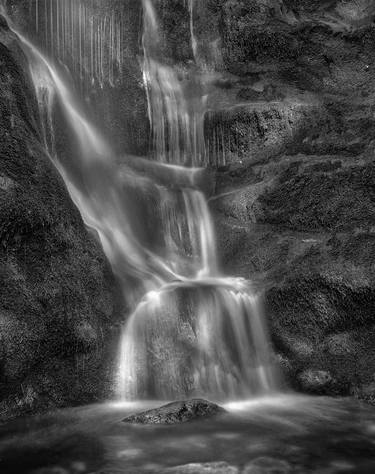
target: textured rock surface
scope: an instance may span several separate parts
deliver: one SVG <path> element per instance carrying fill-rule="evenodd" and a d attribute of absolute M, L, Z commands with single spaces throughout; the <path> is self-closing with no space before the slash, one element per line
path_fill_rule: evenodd
<path fill-rule="evenodd" d="M 354 393 L 369 399 L 375 375 L 375 267 L 374 263 L 375 237 L 375 184 L 373 107 L 375 95 L 375 82 L 373 78 L 373 50 L 375 38 L 373 1 L 292 2 L 259 2 L 223 1 L 223 44 L 226 70 L 235 76 L 230 94 L 248 102 L 214 113 L 213 128 L 216 120 L 225 122 L 222 150 L 230 164 L 219 175 L 217 193 L 226 195 L 215 200 L 217 225 L 220 230 L 220 245 L 225 269 L 256 280 L 265 289 L 265 304 L 280 362 L 295 387 L 315 393 Z"/>
<path fill-rule="evenodd" d="M 182 423 L 198 419 L 213 417 L 220 414 L 225 413 L 225 410 L 217 405 L 208 401 L 200 399 L 192 399 L 192 400 L 173 402 L 158 408 L 126 417 L 122 422 L 137 424 L 173 424 Z"/>
<path fill-rule="evenodd" d="M 1 416 L 7 417 L 18 412 L 41 410 L 50 407 L 76 404 L 100 399 L 109 388 L 112 378 L 113 363 L 110 343 L 114 309 L 113 278 L 99 245 L 86 229 L 77 210 L 71 201 L 64 184 L 42 147 L 38 109 L 25 58 L 14 35 L 9 31 L 4 20 L 0 17 L 0 280 L 0 398 Z"/>

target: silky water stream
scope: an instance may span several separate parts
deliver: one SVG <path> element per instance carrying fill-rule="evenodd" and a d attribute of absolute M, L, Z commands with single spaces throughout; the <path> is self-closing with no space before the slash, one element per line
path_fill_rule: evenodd
<path fill-rule="evenodd" d="M 375 415 L 371 409 L 352 400 L 313 398 L 280 393 L 279 380 L 261 308 L 261 299 L 248 281 L 221 275 L 215 243 L 215 232 L 205 191 L 209 162 L 205 147 L 203 124 L 207 97 L 199 73 L 198 40 L 194 34 L 194 0 L 185 3 L 189 14 L 195 66 L 183 81 L 175 68 L 161 59 L 162 37 L 158 18 L 152 0 L 143 0 L 143 58 L 142 69 L 152 135 L 153 148 L 148 160 L 123 157 L 120 173 L 119 163 L 106 140 L 91 122 L 64 70 L 14 27 L 28 58 L 39 104 L 46 151 L 64 179 L 71 196 L 87 224 L 97 231 L 104 250 L 127 295 L 132 312 L 124 325 L 119 353 L 117 387 L 118 401 L 101 405 L 62 410 L 49 415 L 15 421 L 0 428 L 0 473 L 169 472 L 267 473 L 308 472 L 375 472 Z M 214 420 L 167 427 L 129 426 L 119 422 L 126 414 L 162 404 L 161 400 L 172 400 L 199 396 L 220 402 L 228 412 Z M 72 159 L 68 160 L 56 147 L 56 103 L 61 110 L 73 138 Z M 121 25 L 114 23 L 110 35 L 117 62 L 121 62 L 118 51 Z M 101 62 L 90 66 L 93 74 L 103 79 L 114 72 L 103 70 L 106 63 L 97 52 Z M 55 15 L 71 15 L 72 3 L 62 1 Z M 66 30 L 57 48 L 63 58 L 69 35 Z M 106 38 L 97 38 L 96 45 L 105 45 Z M 195 467 L 175 468 L 188 463 L 196 463 Z M 78 10 L 87 22 L 87 9 Z M 71 25 L 63 17 L 57 24 Z"/>

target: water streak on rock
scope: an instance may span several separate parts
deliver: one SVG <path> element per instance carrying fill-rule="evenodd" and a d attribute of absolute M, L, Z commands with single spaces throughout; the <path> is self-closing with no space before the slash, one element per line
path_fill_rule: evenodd
<path fill-rule="evenodd" d="M 122 12 L 104 11 L 97 14 L 96 0 L 30 0 L 30 15 L 35 27 L 36 34 L 40 37 L 39 33 L 43 32 L 43 45 L 46 51 L 52 54 L 71 69 L 72 73 L 80 78 L 82 84 L 87 88 L 97 83 L 102 88 L 107 85 L 113 86 L 122 79 L 121 73 L 123 60 L 124 42 L 124 20 Z"/>

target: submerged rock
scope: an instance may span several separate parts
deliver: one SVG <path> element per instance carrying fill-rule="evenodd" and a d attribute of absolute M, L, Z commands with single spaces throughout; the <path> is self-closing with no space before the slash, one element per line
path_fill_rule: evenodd
<path fill-rule="evenodd" d="M 173 424 L 182 423 L 201 418 L 209 418 L 226 412 L 222 407 L 221 407 L 211 402 L 201 399 L 192 399 L 192 400 L 172 402 L 164 406 L 126 417 L 122 422 L 137 424 Z"/>
<path fill-rule="evenodd" d="M 169 474 L 238 474 L 240 470 L 236 467 L 231 465 L 225 462 L 214 462 L 210 463 L 192 463 L 184 465 L 174 467 L 166 470 L 165 472 Z"/>

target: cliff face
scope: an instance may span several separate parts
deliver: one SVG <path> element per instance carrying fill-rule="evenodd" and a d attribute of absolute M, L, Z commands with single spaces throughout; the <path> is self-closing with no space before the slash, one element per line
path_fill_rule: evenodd
<path fill-rule="evenodd" d="M 78 211 L 73 204 L 62 180 L 43 148 L 40 127 L 38 109 L 26 59 L 15 36 L 10 31 L 4 19 L 0 17 L 0 401 L 2 416 L 7 417 L 17 413 L 96 400 L 109 392 L 113 377 L 114 359 L 117 343 L 113 344 L 114 304 L 113 277 L 99 245 L 85 227 Z"/>
<path fill-rule="evenodd" d="M 221 244 L 224 266 L 258 282 L 265 287 L 265 302 L 274 340 L 280 359 L 293 385 L 304 390 L 321 393 L 355 393 L 371 400 L 375 392 L 375 285 L 375 229 L 374 102 L 375 94 L 374 63 L 375 29 L 373 23 L 375 12 L 373 1 L 318 2 L 290 1 L 229 1 L 221 3 L 220 18 L 225 72 L 231 79 L 231 89 L 228 93 L 237 100 L 237 105 L 213 113 L 214 128 L 220 121 L 224 137 L 224 152 L 231 164 L 219 174 L 218 193 L 231 193 L 215 201 L 217 224 L 221 229 Z"/>
<path fill-rule="evenodd" d="M 196 1 L 192 22 L 197 43 L 196 60 L 202 68 L 208 107 L 205 124 L 206 144 L 217 176 L 216 191 L 210 201 L 216 222 L 222 265 L 225 273 L 244 276 L 264 290 L 265 305 L 278 358 L 290 385 L 312 393 L 354 394 L 372 401 L 375 393 L 375 199 L 374 192 L 375 6 L 371 0 L 212 0 Z M 1 175 L 0 179 L 2 259 L 2 320 L 4 397 L 23 381 L 23 394 L 17 395 L 20 405 L 57 390 L 55 403 L 89 399 L 102 387 L 103 347 L 113 347 L 102 341 L 111 326 L 112 304 L 108 271 L 100 250 L 86 231 L 60 179 L 43 152 L 40 142 L 36 106 L 27 73 L 27 66 L 13 38 L 3 24 L 1 76 Z M 119 73 L 111 86 L 92 83 L 85 97 L 102 112 L 101 122 L 122 150 L 145 155 L 149 147 L 146 104 L 137 55 L 141 55 L 141 3 L 132 0 L 103 2 L 93 1 L 99 17 L 119 8 L 127 19 L 125 36 L 130 38 Z M 164 60 L 194 74 L 188 0 L 156 0 L 165 38 Z M 28 1 L 7 1 L 29 31 L 27 23 Z M 61 382 L 69 386 L 69 394 L 60 386 Z"/>

